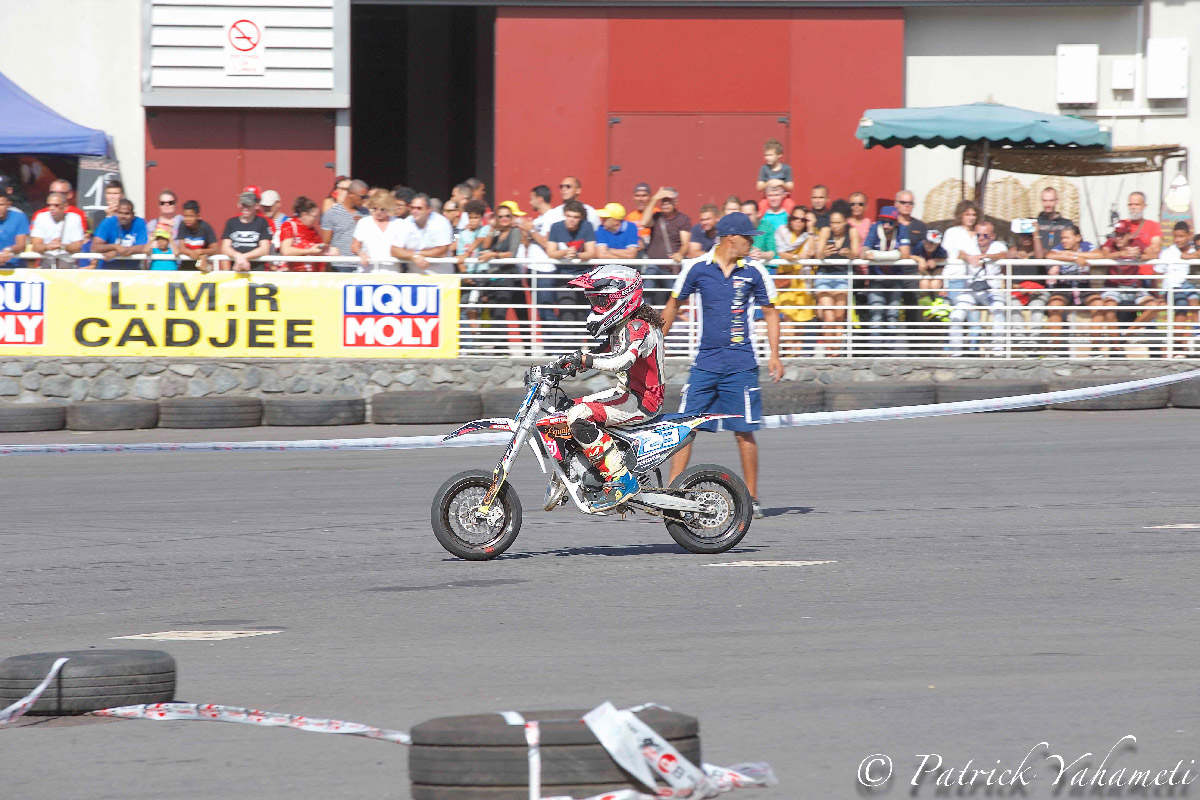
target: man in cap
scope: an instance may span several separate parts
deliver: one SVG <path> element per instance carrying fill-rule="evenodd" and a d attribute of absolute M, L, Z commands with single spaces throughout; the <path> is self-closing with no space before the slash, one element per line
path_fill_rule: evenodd
<path fill-rule="evenodd" d="M 648 216 L 647 210 L 652 196 L 652 190 L 649 184 L 643 182 L 636 185 L 633 192 L 633 208 L 627 211 L 626 220 L 638 224 L 641 248 L 645 248 L 648 243 L 650 234 L 649 229 L 643 226 L 643 222 Z M 651 206 L 650 211 L 654 211 Z"/>
<path fill-rule="evenodd" d="M 282 224 L 290 218 L 281 209 L 281 196 L 276 190 L 267 190 L 262 193 L 259 202 L 259 214 L 267 220 L 274 237 L 277 237 Z M 277 239 L 272 243 L 278 246 Z"/>
<path fill-rule="evenodd" d="M 626 210 L 621 203 L 611 202 L 598 211 L 602 226 L 596 232 L 597 258 L 602 259 L 614 258 L 618 259 L 635 258 L 640 248 L 639 233 L 636 224 L 626 219 Z"/>
<path fill-rule="evenodd" d="M 266 263 L 253 261 L 270 254 L 272 234 L 267 220 L 258 213 L 259 196 L 252 191 L 245 191 L 239 195 L 239 215 L 227 220 L 222 235 L 220 253 L 232 259 L 234 271 L 266 270 Z"/>
<path fill-rule="evenodd" d="M 685 261 L 663 313 L 664 338 L 677 317 L 679 304 L 698 292 L 702 311 L 699 350 L 683 392 L 682 413 L 725 413 L 737 416 L 705 424 L 706 430 L 733 430 L 737 441 L 745 481 L 752 498 L 755 519 L 763 515 L 757 496 L 758 454 L 753 432 L 760 427 L 762 418 L 758 368 L 753 341 L 754 307 L 762 308 L 770 346 L 769 373 L 776 383 L 782 379 L 784 370 L 780 355 L 780 316 L 774 305 L 776 291 L 772 280 L 762 264 L 747 257 L 758 231 L 748 216 L 740 212 L 726 215 L 717 222 L 717 246 L 701 257 Z M 681 449 L 671 462 L 671 480 L 683 472 L 690 457 L 690 445 Z"/>
<path fill-rule="evenodd" d="M 882 208 L 863 245 L 863 258 L 876 262 L 869 265 L 856 265 L 855 269 L 861 274 L 887 276 L 908 274 L 908 268 L 892 263 L 912 256 L 907 247 L 901 243 L 897 207 L 888 205 Z M 901 293 L 908 281 L 866 278 L 857 284 L 862 291 L 856 301 L 862 308 L 860 312 L 863 320 L 870 324 L 867 330 L 869 336 L 877 339 L 883 335 L 885 322 L 889 329 L 899 321 L 900 307 L 903 303 Z"/>

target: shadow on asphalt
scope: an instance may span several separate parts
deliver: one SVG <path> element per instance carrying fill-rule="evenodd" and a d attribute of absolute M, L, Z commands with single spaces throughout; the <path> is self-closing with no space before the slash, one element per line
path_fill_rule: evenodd
<path fill-rule="evenodd" d="M 547 556 L 563 557 L 578 556 L 641 556 L 655 554 L 676 554 L 693 555 L 678 545 L 665 543 L 655 543 L 657 544 L 567 547 L 548 550 L 519 553 L 508 553 L 498 556 L 495 560 L 523 559 Z M 760 548 L 738 546 L 727 552 L 734 553 L 758 553 Z"/>
<path fill-rule="evenodd" d="M 773 508 L 765 508 L 763 511 L 764 517 L 770 517 L 788 515 L 812 513 L 815 509 L 812 507 L 775 507 Z"/>

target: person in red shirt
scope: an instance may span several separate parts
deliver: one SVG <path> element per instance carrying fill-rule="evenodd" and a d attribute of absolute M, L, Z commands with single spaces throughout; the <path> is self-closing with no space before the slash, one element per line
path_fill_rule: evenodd
<path fill-rule="evenodd" d="M 1162 245 L 1162 229 L 1158 222 L 1144 218 L 1146 203 L 1145 195 L 1139 191 L 1134 191 L 1129 196 L 1127 202 L 1129 218 L 1120 222 L 1129 227 L 1130 241 L 1121 257 L 1126 258 L 1140 258 L 1144 256 L 1149 259 L 1157 258 Z"/>
<path fill-rule="evenodd" d="M 320 232 L 316 227 L 319 223 L 320 209 L 316 202 L 304 196 L 296 197 L 293 207 L 294 215 L 282 223 L 280 231 L 279 253 L 285 256 L 334 256 L 339 255 L 338 249 L 323 242 Z M 325 272 L 327 267 L 325 263 L 304 262 L 289 262 L 274 267 L 278 271 Z"/>
<path fill-rule="evenodd" d="M 1111 341 L 1120 333 L 1128 334 L 1156 316 L 1159 312 L 1155 296 L 1147 290 L 1142 267 L 1138 260 L 1149 256 L 1151 246 L 1156 254 L 1161 242 L 1161 230 L 1156 222 L 1138 219 L 1139 224 L 1129 220 L 1122 220 L 1116 227 L 1112 236 L 1102 246 L 1101 251 L 1105 258 L 1121 259 L 1124 263 L 1106 267 L 1109 277 L 1104 281 L 1100 304 L 1108 309 L 1104 312 L 1104 327 L 1100 337 L 1107 337 Z M 1131 215 L 1139 215 L 1145 201 L 1141 193 L 1134 192 L 1129 199 Z M 1141 312 L 1116 310 L 1119 306 L 1144 308 Z M 1133 323 L 1124 331 L 1118 332 L 1117 322 Z M 1119 349 L 1114 355 L 1125 355 Z M 1135 200 L 1140 202 L 1140 207 L 1135 205 Z"/>

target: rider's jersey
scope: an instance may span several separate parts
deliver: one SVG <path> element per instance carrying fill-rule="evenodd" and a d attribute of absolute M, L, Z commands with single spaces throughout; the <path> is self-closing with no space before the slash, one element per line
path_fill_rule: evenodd
<path fill-rule="evenodd" d="M 661 329 L 643 320 L 630 318 L 610 334 L 604 345 L 590 353 L 592 360 L 591 367 L 598 370 L 617 373 L 619 390 L 633 395 L 642 410 L 652 415 L 660 413 L 664 397 L 664 364 L 663 360 L 664 342 Z"/>

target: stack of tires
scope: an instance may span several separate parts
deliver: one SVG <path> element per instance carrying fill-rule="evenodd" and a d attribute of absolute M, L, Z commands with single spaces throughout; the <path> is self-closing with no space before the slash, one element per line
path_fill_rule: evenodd
<path fill-rule="evenodd" d="M 413 746 L 409 750 L 409 771 L 413 800 L 528 800 L 529 773 L 528 750 L 523 724 L 511 724 L 498 713 L 432 719 L 412 729 Z M 539 722 L 543 796 L 589 797 L 607 792 L 643 788 L 626 772 L 618 766 L 581 719 L 586 710 L 520 711 L 519 719 Z M 663 709 L 651 708 L 637 712 L 638 717 L 671 743 L 681 754 L 698 766 L 701 762 L 700 728 L 696 718 Z"/>

